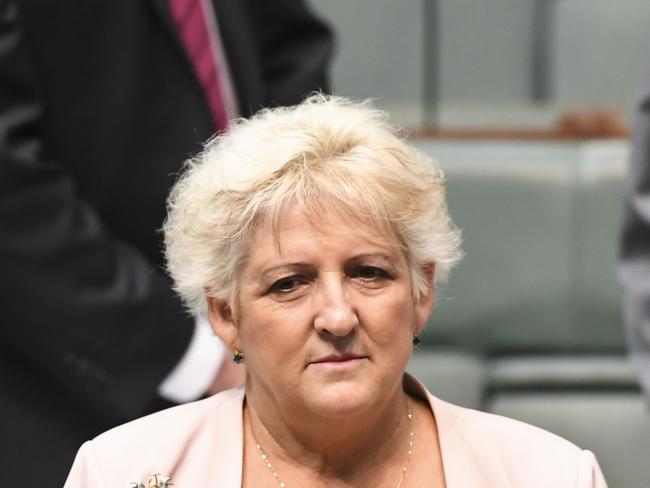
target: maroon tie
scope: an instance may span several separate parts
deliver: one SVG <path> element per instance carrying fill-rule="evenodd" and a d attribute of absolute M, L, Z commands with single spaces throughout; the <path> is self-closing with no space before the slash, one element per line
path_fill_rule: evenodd
<path fill-rule="evenodd" d="M 217 50 L 215 43 L 219 41 L 213 36 L 211 37 L 207 21 L 207 17 L 202 0 L 169 0 L 169 5 L 181 39 L 187 54 L 192 64 L 195 74 L 199 81 L 210 108 L 215 128 L 219 133 L 227 128 L 228 120 L 224 104 L 222 88 L 220 82 L 216 57 Z"/>

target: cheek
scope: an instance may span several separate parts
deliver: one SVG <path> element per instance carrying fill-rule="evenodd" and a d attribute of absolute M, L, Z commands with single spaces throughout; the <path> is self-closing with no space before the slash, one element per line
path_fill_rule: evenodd
<path fill-rule="evenodd" d="M 239 333 L 243 347 L 256 352 L 260 358 L 270 359 L 287 353 L 298 348 L 300 344 L 305 342 L 302 336 L 304 327 L 300 326 L 302 315 L 299 310 L 288 311 L 279 307 L 262 307 L 256 308 L 252 307 L 242 316 Z"/>
<path fill-rule="evenodd" d="M 364 317 L 359 317 L 366 326 L 374 341 L 379 345 L 392 344 L 402 340 L 408 343 L 415 329 L 415 316 L 414 307 L 410 295 L 406 296 L 382 297 L 382 300 L 371 304 L 365 308 Z"/>

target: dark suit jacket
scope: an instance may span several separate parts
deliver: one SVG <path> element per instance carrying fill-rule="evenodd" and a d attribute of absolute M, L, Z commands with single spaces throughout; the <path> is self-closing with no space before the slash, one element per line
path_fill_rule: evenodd
<path fill-rule="evenodd" d="M 182 161 L 212 134 L 210 113 L 176 33 L 164 0 L 0 0 L 0 440 L 0 485 L 21 486 L 61 486 L 80 443 L 109 427 L 142 415 L 157 407 L 157 388 L 186 350 L 193 328 L 193 319 L 184 313 L 163 272 L 159 229 L 164 217 L 164 201 Z M 214 0 L 215 8 L 242 115 L 248 115 L 264 105 L 297 103 L 310 90 L 326 88 L 324 71 L 331 49 L 330 31 L 297 0 Z"/>

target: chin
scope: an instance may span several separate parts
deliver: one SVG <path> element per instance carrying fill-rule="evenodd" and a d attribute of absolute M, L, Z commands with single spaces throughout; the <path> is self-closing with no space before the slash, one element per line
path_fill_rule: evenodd
<path fill-rule="evenodd" d="M 315 391 L 311 391 L 307 396 L 305 400 L 306 406 L 320 416 L 328 418 L 342 418 L 359 413 L 377 404 L 381 392 L 377 385 L 367 384 L 361 384 L 351 381 L 341 381 L 335 383 L 321 386 Z"/>

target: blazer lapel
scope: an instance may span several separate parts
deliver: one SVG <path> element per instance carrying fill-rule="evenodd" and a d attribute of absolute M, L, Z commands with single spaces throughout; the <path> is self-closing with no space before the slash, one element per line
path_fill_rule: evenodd
<path fill-rule="evenodd" d="M 433 411 L 438 431 L 439 441 L 447 488 L 455 488 L 489 486 L 497 486 L 501 488 L 513 488 L 499 458 L 492 449 L 497 446 L 491 446 L 491 440 L 481 429 L 477 429 L 475 425 L 469 425 L 463 420 L 462 412 L 463 408 L 445 402 L 427 392 L 427 396 Z"/>
<path fill-rule="evenodd" d="M 219 446 L 215 445 L 215 449 L 211 451 L 212 461 L 210 475 L 203 480 L 219 480 L 219 486 L 228 487 L 240 487 L 242 482 L 243 456 L 244 445 L 243 440 L 243 403 L 245 395 L 244 386 L 226 392 L 229 397 L 224 403 L 219 415 L 214 415 L 210 418 L 214 425 L 205 430 L 209 430 L 214 438 L 218 432 Z"/>
<path fill-rule="evenodd" d="M 446 486 L 448 488 L 485 487 L 513 488 L 506 474 L 503 470 L 502 462 L 492 449 L 491 440 L 481 428 L 474 424 L 468 425 L 467 416 L 463 416 L 464 408 L 445 402 L 432 395 L 424 386 L 411 376 L 405 373 L 403 382 L 405 391 L 428 401 L 436 423 Z"/>
<path fill-rule="evenodd" d="M 186 59 L 188 67 L 191 69 L 191 62 L 188 58 L 181 40 L 170 9 L 169 6 L 169 0 L 146 0 L 151 4 L 156 16 L 159 20 L 162 27 L 170 37 L 170 39 L 179 53 Z"/>
<path fill-rule="evenodd" d="M 172 471 L 172 477 L 182 481 L 175 485 L 180 488 L 206 486 L 233 488 L 241 486 L 243 461 L 243 419 L 242 414 L 244 391 L 243 387 L 223 392 L 204 401 L 205 409 L 201 414 L 202 422 L 196 424 L 195 429 L 191 434 L 187 445 L 177 447 L 178 462 Z M 182 451 L 179 456 L 178 451 Z"/>
<path fill-rule="evenodd" d="M 157 15 L 161 21 L 163 25 L 168 31 L 175 39 L 179 40 L 175 25 L 168 4 L 168 0 L 147 0 L 153 7 Z"/>

